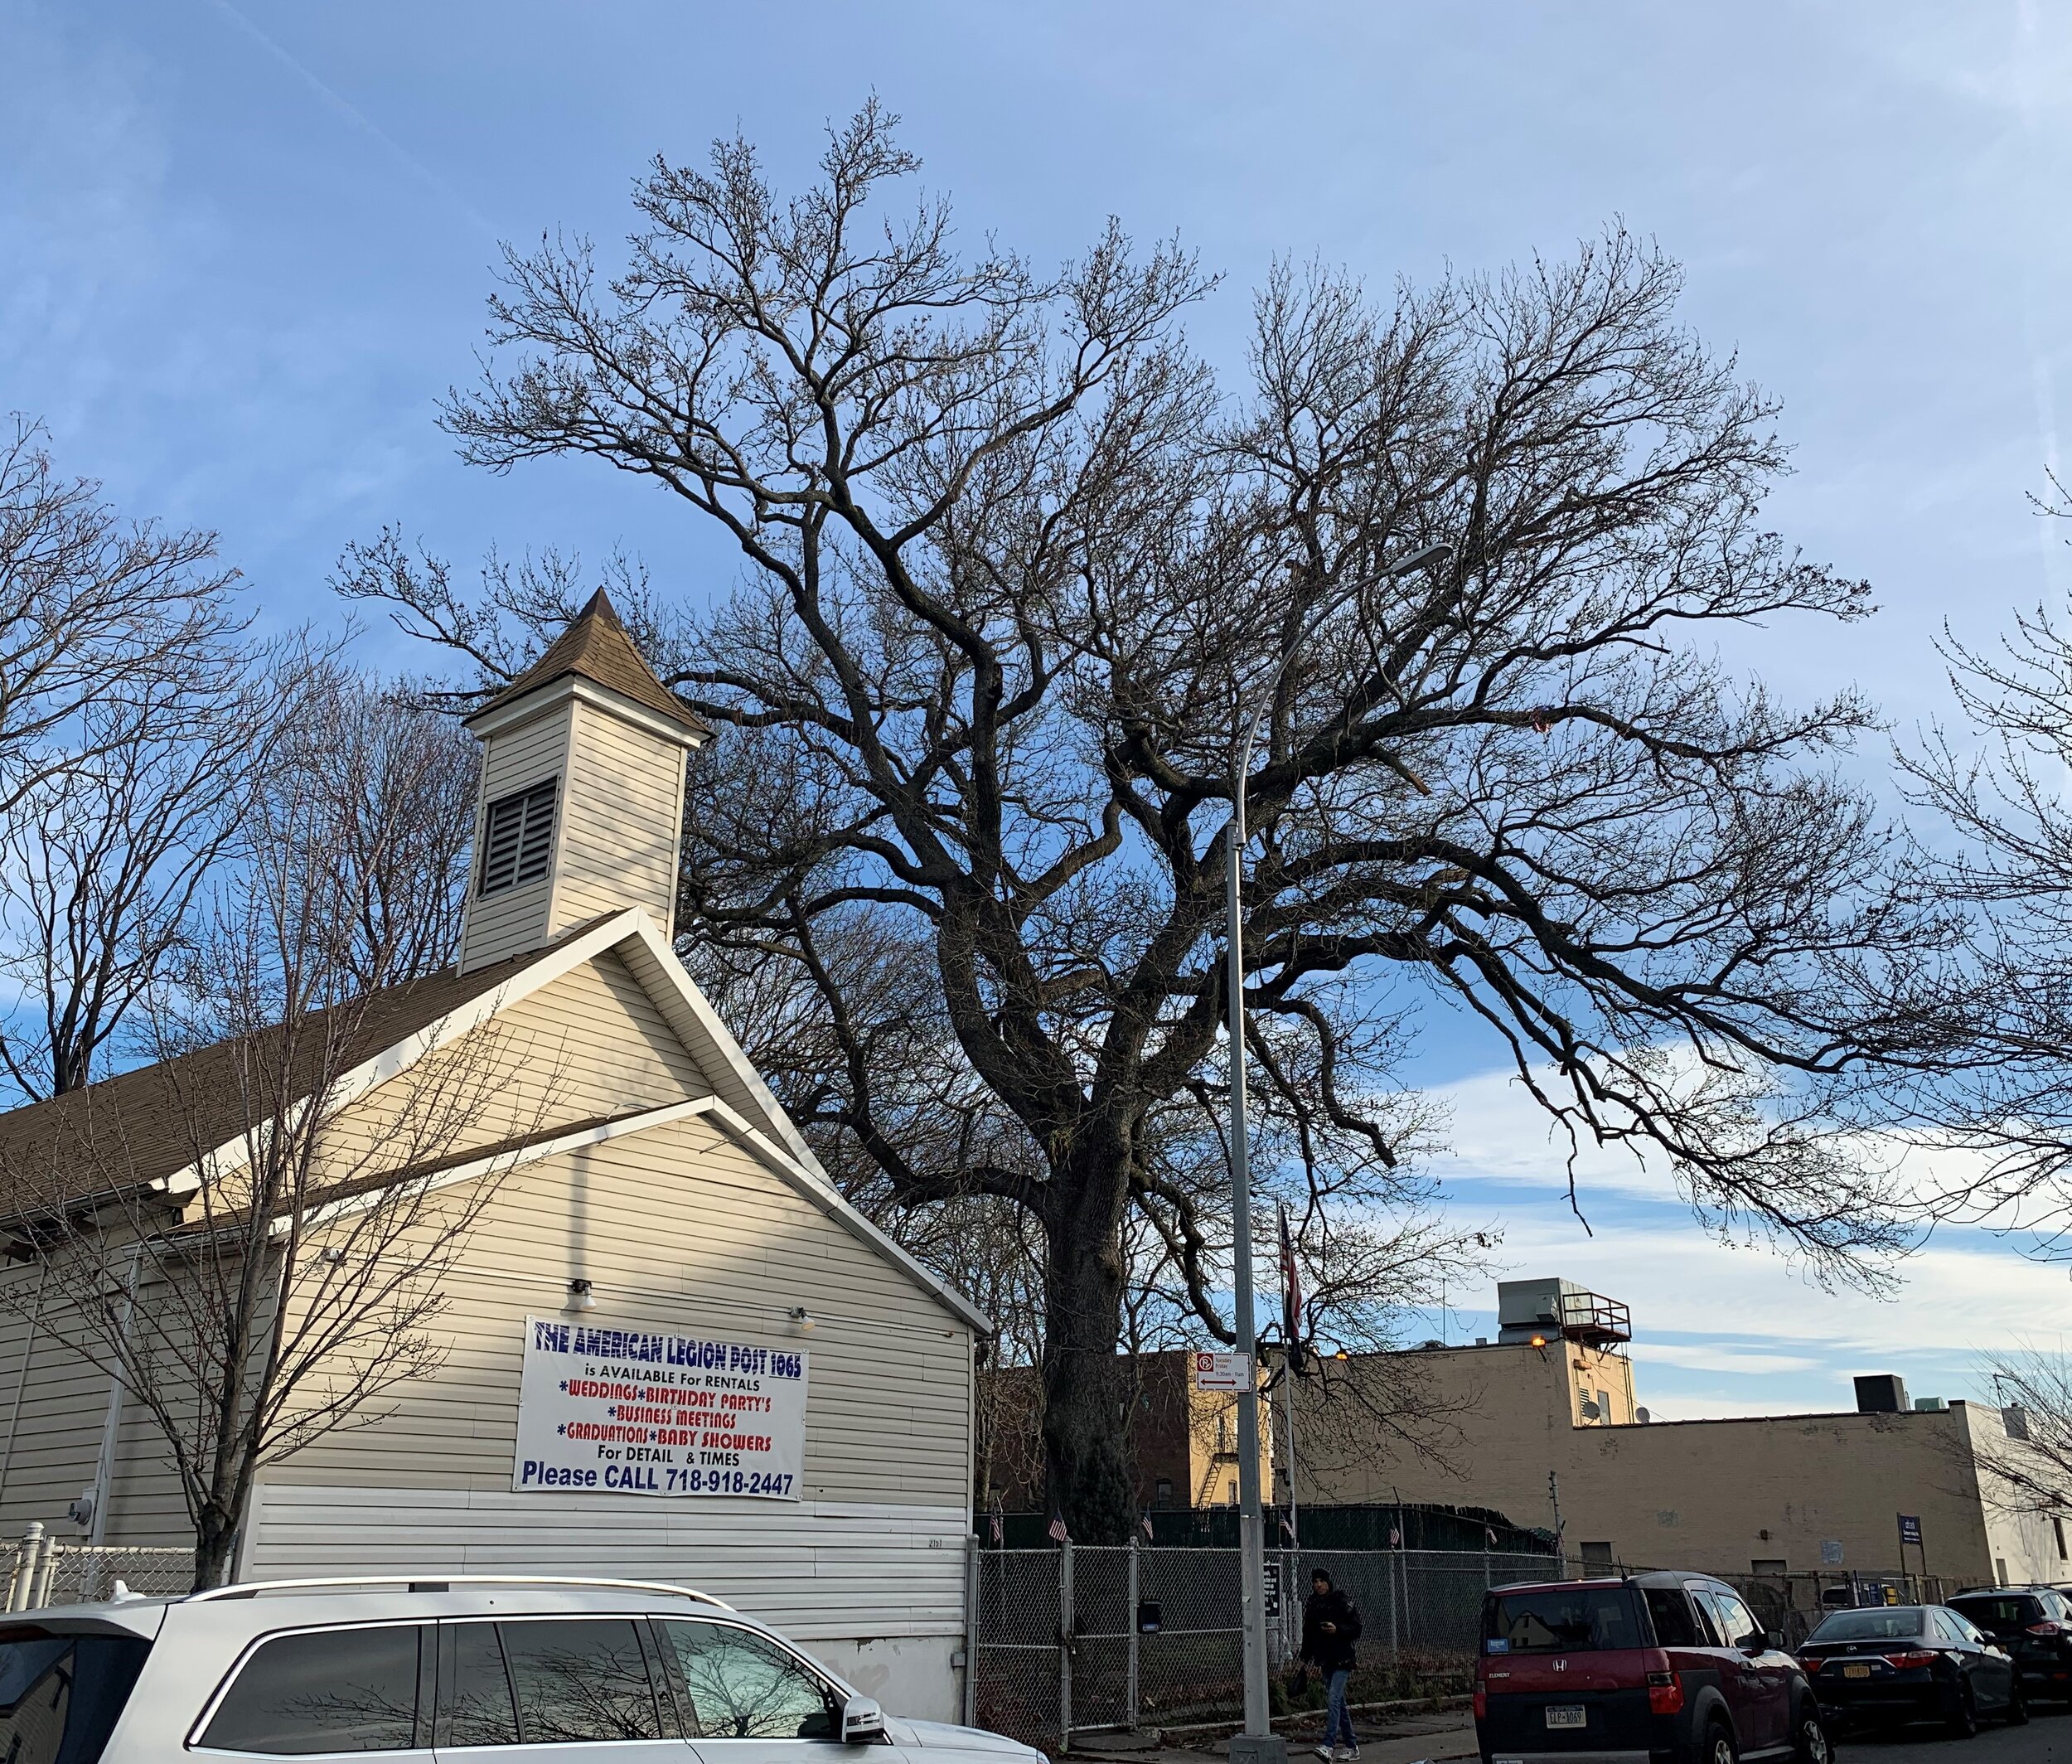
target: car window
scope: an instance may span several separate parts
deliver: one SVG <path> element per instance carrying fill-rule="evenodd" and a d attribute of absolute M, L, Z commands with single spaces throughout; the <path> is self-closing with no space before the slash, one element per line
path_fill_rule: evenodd
<path fill-rule="evenodd" d="M 1735 1593 L 1716 1590 L 1713 1595 L 1728 1638 L 1728 1645 L 1744 1648 L 1763 1649 L 1767 1644 L 1763 1626 L 1756 1620 L 1745 1602 Z"/>
<path fill-rule="evenodd" d="M 1931 1611 L 1927 1614 L 1932 1635 L 1949 1641 L 1960 1642 L 1964 1639 L 1959 1624 L 1953 1616 L 1945 1611 Z"/>
<path fill-rule="evenodd" d="M 664 1659 L 684 1721 L 686 1737 L 694 1739 L 751 1738 L 834 1739 L 837 1730 L 829 1695 L 823 1685 L 786 1651 L 761 1635 L 730 1626 L 697 1621 L 662 1620 L 656 1624 L 665 1640 Z"/>
<path fill-rule="evenodd" d="M 419 1625 L 400 1625 L 290 1633 L 265 1640 L 248 1656 L 209 1720 L 199 1743 L 207 1748 L 275 1756 L 408 1750 L 419 1745 L 417 1726 L 421 1636 Z"/>
<path fill-rule="evenodd" d="M 1632 1594 L 1626 1588 L 1578 1586 L 1496 1594 L 1486 1606 L 1485 1651 L 1520 1653 L 1629 1650 L 1641 1645 L 1638 1615 Z"/>
<path fill-rule="evenodd" d="M 516 1708 L 521 1744 L 658 1739 L 661 1725 L 636 1623 L 628 1618 L 569 1618 L 506 1622 L 498 1626 Z"/>
<path fill-rule="evenodd" d="M 1966 1620 L 1992 1634 L 2012 1635 L 2040 1620 L 2044 1614 L 2039 1602 L 2032 1597 L 1973 1597 L 1953 1602 L 1951 1607 Z"/>
<path fill-rule="evenodd" d="M 443 1625 L 444 1650 L 440 1670 L 441 1729 L 438 1743 L 442 1747 L 516 1745 L 518 1742 L 518 1725 L 511 1684 L 495 1623 L 485 1621 Z"/>
<path fill-rule="evenodd" d="M 1990 1638 L 1980 1631 L 1977 1626 L 1960 1616 L 1957 1619 L 1958 1626 L 1963 1638 L 1975 1645 L 1988 1645 Z"/>
<path fill-rule="evenodd" d="M 1824 1619 L 1808 1638 L 1809 1643 L 1873 1640 L 1911 1639 L 1924 1634 L 1925 1614 L 1921 1607 L 1876 1607 L 1837 1612 Z"/>
<path fill-rule="evenodd" d="M 17 1639 L 0 1642 L 0 1757 L 9 1764 L 94 1764 L 133 1687 L 151 1644 L 138 1637 L 26 1636 L 17 1627 L 11 1631 Z"/>
<path fill-rule="evenodd" d="M 1665 1647 L 1693 1647 L 1706 1645 L 1688 1597 L 1682 1587 L 1656 1587 L 1645 1589 L 1644 1597 L 1658 1644 Z"/>
<path fill-rule="evenodd" d="M 1698 1645 L 1709 1648 L 1724 1645 L 1718 1620 L 1712 1606 L 1702 1596 L 1702 1589 L 1696 1587 L 1687 1587 L 1687 1594 L 1692 1606 L 1699 1636 Z"/>
<path fill-rule="evenodd" d="M 1725 1598 L 1716 1589 L 1695 1587 L 1690 1589 L 1695 1602 L 1709 1617 L 1714 1638 L 1711 1645 L 1721 1647 L 1739 1647 L 1744 1645 L 1739 1638 L 1745 1631 L 1739 1626 Z"/>

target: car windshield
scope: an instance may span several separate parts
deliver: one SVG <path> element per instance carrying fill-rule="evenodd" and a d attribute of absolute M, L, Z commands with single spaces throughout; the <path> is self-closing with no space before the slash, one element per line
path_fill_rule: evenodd
<path fill-rule="evenodd" d="M 1952 1607 L 1980 1628 L 1996 1635 L 2014 1634 L 2043 1619 L 2045 1614 L 2040 1602 L 2032 1597 L 2004 1597 L 1972 1598 L 1951 1601 Z"/>
<path fill-rule="evenodd" d="M 1918 1639 L 1924 1632 L 1924 1611 L 1920 1607 L 1884 1607 L 1838 1612 L 1825 1619 L 1808 1637 L 1808 1644 L 1873 1640 Z"/>
<path fill-rule="evenodd" d="M 0 1645 L 0 1748 L 7 1764 L 95 1764 L 128 1697 L 151 1645 L 140 1638 L 104 1636 L 64 1636 L 17 1628 Z"/>
<path fill-rule="evenodd" d="M 1612 1650 L 1637 1648 L 1644 1645 L 1633 1594 L 1624 1587 L 1573 1587 L 1499 1593 L 1489 1600 L 1485 1617 L 1485 1651 L 1492 1654 Z"/>

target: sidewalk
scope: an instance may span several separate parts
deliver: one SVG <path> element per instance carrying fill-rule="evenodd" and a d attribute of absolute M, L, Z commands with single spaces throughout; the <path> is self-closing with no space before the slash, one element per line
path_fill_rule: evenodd
<path fill-rule="evenodd" d="M 1354 1719 L 1362 1739 L 1359 1764 L 1444 1764 L 1444 1761 L 1474 1757 L 1477 1747 L 1472 1712 L 1464 1708 L 1427 1714 L 1406 1714 Z M 1160 1744 L 1150 1735 L 1087 1735 L 1079 1737 L 1069 1757 L 1111 1761 L 1116 1764 L 1213 1764 L 1227 1757 L 1228 1738 L 1202 1738 L 1189 1744 Z M 1311 1752 L 1320 1733 L 1320 1724 L 1313 1721 L 1297 1731 L 1276 1728 L 1288 1737 L 1291 1764 L 1316 1764 Z"/>

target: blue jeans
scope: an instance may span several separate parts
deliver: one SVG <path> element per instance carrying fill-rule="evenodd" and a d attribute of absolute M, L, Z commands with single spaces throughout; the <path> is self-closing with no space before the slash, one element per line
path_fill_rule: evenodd
<path fill-rule="evenodd" d="M 1329 1673 L 1327 1681 L 1327 1714 L 1324 1738 L 1325 1746 L 1341 1745 L 1356 1748 L 1358 1743 L 1353 1728 L 1346 1702 L 1349 1669 L 1339 1669 Z"/>

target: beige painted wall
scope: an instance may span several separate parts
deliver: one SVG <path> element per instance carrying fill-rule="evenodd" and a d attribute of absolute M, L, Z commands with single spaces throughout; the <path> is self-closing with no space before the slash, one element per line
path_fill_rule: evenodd
<path fill-rule="evenodd" d="M 1872 1415 L 1848 1413 L 1641 1424 L 1632 1419 L 1635 1393 L 1629 1361 L 1555 1340 L 1544 1349 L 1506 1345 L 1422 1351 L 1416 1358 L 1431 1392 L 1455 1405 L 1445 1465 L 1382 1440 L 1368 1451 L 1332 1448 L 1334 1409 L 1308 1384 L 1299 1427 L 1305 1501 L 1433 1501 L 1495 1507 L 1518 1524 L 1551 1525 L 1548 1472 L 1556 1473 L 1571 1559 L 1588 1543 L 1610 1544 L 1615 1558 L 1627 1564 L 1748 1573 L 1754 1562 L 1784 1560 L 1791 1572 L 1836 1568 L 1823 1558 L 1823 1542 L 1840 1545 L 1842 1568 L 1886 1573 L 1900 1568 L 1896 1516 L 1903 1512 L 1922 1518 L 1929 1572 L 1970 1582 L 1992 1582 L 2002 1560 L 2010 1577 L 2065 1578 L 2047 1520 L 2023 1522 L 1990 1512 L 1978 1485 L 1972 1429 L 2000 1429 L 1997 1413 L 1958 1403 L 1944 1412 Z M 1608 1421 L 1585 1424 L 1577 1408 L 1581 1390 L 1609 1391 Z M 1353 1360 L 1336 1375 L 1359 1379 L 1363 1362 Z"/>

